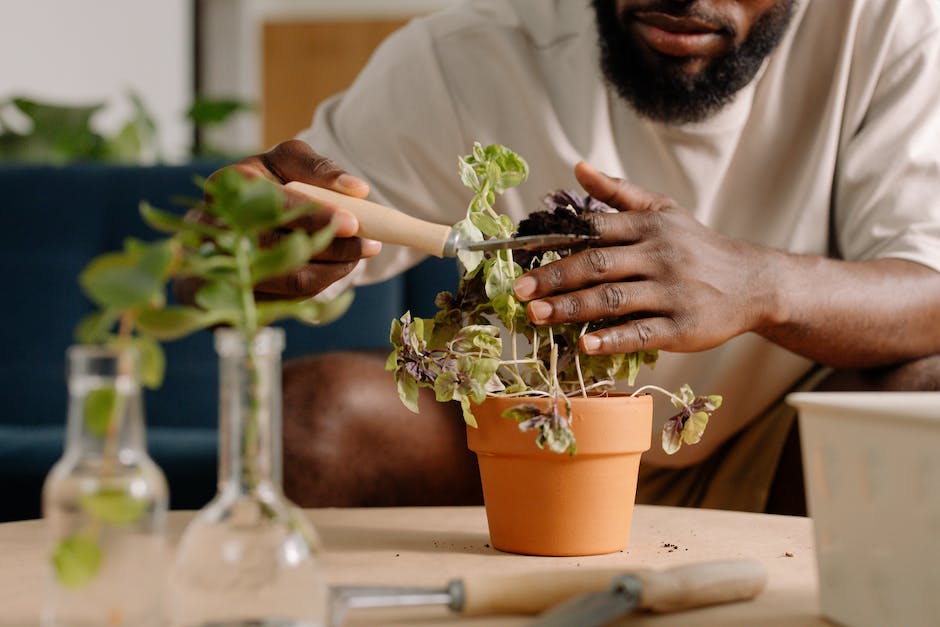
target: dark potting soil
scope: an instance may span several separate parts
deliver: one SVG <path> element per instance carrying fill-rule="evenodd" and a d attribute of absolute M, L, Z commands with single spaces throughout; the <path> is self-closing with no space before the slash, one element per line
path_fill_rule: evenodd
<path fill-rule="evenodd" d="M 519 223 L 517 234 L 521 236 L 531 235 L 550 234 L 554 233 L 595 236 L 598 234 L 592 222 L 577 214 L 566 207 L 559 207 L 549 211 L 536 211 L 525 218 Z"/>

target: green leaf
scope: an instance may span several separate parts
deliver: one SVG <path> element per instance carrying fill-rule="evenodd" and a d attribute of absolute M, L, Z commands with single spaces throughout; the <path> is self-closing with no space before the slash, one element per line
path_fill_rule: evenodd
<path fill-rule="evenodd" d="M 209 281 L 199 289 L 195 295 L 195 301 L 198 306 L 206 310 L 231 312 L 238 316 L 242 305 L 241 294 L 238 288 L 232 281 L 221 279 Z"/>
<path fill-rule="evenodd" d="M 684 443 L 691 445 L 698 443 L 701 439 L 708 422 L 709 416 L 707 412 L 703 411 L 699 411 L 692 414 L 685 424 L 681 432 L 681 436 Z"/>
<path fill-rule="evenodd" d="M 250 111 L 254 108 L 250 103 L 231 99 L 217 99 L 197 98 L 185 115 L 197 126 L 204 126 L 217 125 L 223 123 L 234 114 L 243 111 Z"/>
<path fill-rule="evenodd" d="M 480 180 L 471 164 L 466 160 L 459 157 L 458 162 L 459 175 L 463 185 L 475 192 L 477 192 L 480 188 Z"/>
<path fill-rule="evenodd" d="M 76 327 L 74 332 L 75 338 L 79 343 L 88 344 L 103 343 L 109 335 L 110 331 L 119 318 L 118 312 L 108 309 L 93 312 L 85 316 Z"/>
<path fill-rule="evenodd" d="M 503 234 L 500 222 L 487 213 L 473 212 L 469 218 L 474 225 L 486 236 L 493 237 L 497 237 Z"/>
<path fill-rule="evenodd" d="M 661 445 L 663 449 L 667 454 L 671 455 L 678 451 L 681 447 L 681 431 L 668 428 L 669 424 L 667 423 L 662 430 Z"/>
<path fill-rule="evenodd" d="M 57 164 L 62 164 L 73 161 L 101 159 L 104 155 L 104 139 L 92 129 L 91 118 L 104 107 L 104 102 L 91 105 L 69 106 L 55 105 L 24 98 L 13 98 L 13 104 L 32 121 L 32 128 L 29 134 L 23 138 L 23 144 L 20 148 L 22 156 L 31 161 L 39 161 Z"/>
<path fill-rule="evenodd" d="M 417 382 L 405 372 L 398 370 L 395 375 L 398 394 L 403 404 L 411 411 L 416 414 L 419 414 L 418 399 L 419 390 Z"/>
<path fill-rule="evenodd" d="M 347 290 L 331 300 L 322 302 L 310 299 L 299 301 L 272 301 L 257 303 L 257 316 L 259 325 L 268 326 L 277 320 L 285 318 L 293 318 L 305 324 L 312 325 L 321 325 L 329 323 L 339 318 L 347 311 L 354 299 L 354 294 L 353 290 Z"/>
<path fill-rule="evenodd" d="M 187 221 L 183 217 L 170 212 L 158 209 L 146 201 L 142 201 L 139 206 L 139 211 L 144 221 L 152 228 L 158 231 L 169 233 L 192 233 L 204 237 L 215 238 L 221 235 L 223 231 L 205 224 L 193 221 Z"/>
<path fill-rule="evenodd" d="M 535 405 L 528 403 L 524 403 L 510 407 L 501 414 L 501 417 L 512 419 L 518 422 L 523 422 L 541 414 L 542 410 Z"/>
<path fill-rule="evenodd" d="M 221 254 L 211 254 L 206 256 L 186 255 L 179 273 L 184 276 L 195 276 L 208 279 L 228 279 L 235 280 L 237 276 L 237 263 L 235 259 L 227 255 Z"/>
<path fill-rule="evenodd" d="M 83 402 L 83 406 L 85 429 L 95 436 L 102 437 L 106 435 L 114 415 L 117 401 L 117 393 L 113 387 L 105 387 L 91 390 L 86 396 Z"/>
<path fill-rule="evenodd" d="M 461 240 L 467 242 L 480 242 L 484 240 L 482 232 L 468 219 L 464 219 L 454 225 L 453 229 L 457 232 Z M 484 253 L 477 251 L 470 251 L 462 249 L 457 252 L 459 260 L 463 264 L 466 273 L 474 272 L 484 259 Z"/>
<path fill-rule="evenodd" d="M 84 495 L 79 499 L 83 509 L 96 519 L 111 524 L 123 525 L 132 523 L 140 519 L 148 507 L 148 502 L 143 499 L 137 499 L 123 490 L 115 489 L 102 489 L 95 493 Z"/>
<path fill-rule="evenodd" d="M 400 349 L 403 347 L 402 334 L 402 325 L 401 321 L 397 319 L 393 319 L 390 326 L 389 339 L 391 345 L 396 349 Z M 404 315 L 410 319 L 410 312 L 406 312 Z"/>
<path fill-rule="evenodd" d="M 177 260 L 182 254 L 180 243 L 173 239 L 165 239 L 147 243 L 129 239 L 125 243 L 126 251 L 133 256 L 137 256 L 137 263 L 141 269 L 163 285 L 172 274 Z"/>
<path fill-rule="evenodd" d="M 166 366 L 165 355 L 159 343 L 148 337 L 135 337 L 132 343 L 138 352 L 140 381 L 143 385 L 151 389 L 158 389 L 163 382 Z"/>
<path fill-rule="evenodd" d="M 223 169 L 212 179 L 206 182 L 205 189 L 212 202 L 204 206 L 205 210 L 219 218 L 236 232 L 243 233 L 257 233 L 278 226 L 286 203 L 286 194 L 280 186 L 273 182 L 263 178 L 249 178 L 234 169 Z"/>
<path fill-rule="evenodd" d="M 98 573 L 102 559 L 102 551 L 96 540 L 77 534 L 73 534 L 61 540 L 56 546 L 52 555 L 52 561 L 57 581 L 62 585 L 69 588 L 78 588 L 91 581 Z"/>
<path fill-rule="evenodd" d="M 485 260 L 483 269 L 485 280 L 485 292 L 488 298 L 494 299 L 502 295 L 512 293 L 512 284 L 517 276 L 521 275 L 521 267 L 514 263 L 508 262 L 501 257 L 496 257 Z"/>
<path fill-rule="evenodd" d="M 391 351 L 386 360 L 385 367 L 385 371 L 393 372 L 397 369 L 398 365 L 398 351 L 396 350 Z"/>
<path fill-rule="evenodd" d="M 434 382 L 434 391 L 437 402 L 447 402 L 453 400 L 458 397 L 458 379 L 455 373 L 448 371 L 442 371 L 436 378 Z"/>
<path fill-rule="evenodd" d="M 166 341 L 177 339 L 198 330 L 224 322 L 238 322 L 221 312 L 205 311 L 192 307 L 178 306 L 172 306 L 162 309 L 152 309 L 141 312 L 137 319 L 137 324 L 141 331 L 159 340 Z"/>
<path fill-rule="evenodd" d="M 463 418 L 467 425 L 473 428 L 477 428 L 478 424 L 472 410 L 472 406 L 468 397 L 461 397 L 460 400 Z"/>
<path fill-rule="evenodd" d="M 268 278 L 284 275 L 306 264 L 312 257 L 325 249 L 331 242 L 336 229 L 331 225 L 309 235 L 300 230 L 296 230 L 287 235 L 271 248 L 259 251 L 254 255 L 251 264 L 251 271 L 252 283 L 256 284 Z"/>
<path fill-rule="evenodd" d="M 125 310 L 142 307 L 161 302 L 163 295 L 163 281 L 138 265 L 132 256 L 122 252 L 104 254 L 91 261 L 79 276 L 79 283 L 89 298 L 99 306 L 106 309 Z"/>

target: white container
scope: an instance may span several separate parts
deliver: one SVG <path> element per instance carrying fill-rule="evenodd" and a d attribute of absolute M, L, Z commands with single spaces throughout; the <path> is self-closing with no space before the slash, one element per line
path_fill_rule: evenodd
<path fill-rule="evenodd" d="M 940 626 L 940 392 L 809 392 L 789 394 L 787 401 L 798 409 L 809 513 L 814 521 L 822 613 L 831 620 L 851 626 Z"/>

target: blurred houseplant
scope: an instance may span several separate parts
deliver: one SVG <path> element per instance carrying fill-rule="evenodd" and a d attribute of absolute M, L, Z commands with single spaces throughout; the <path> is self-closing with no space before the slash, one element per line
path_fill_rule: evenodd
<path fill-rule="evenodd" d="M 73 341 L 72 324 L 86 313 L 89 305 L 74 280 L 89 258 L 107 250 L 120 249 L 124 237 L 152 238 L 135 211 L 141 197 L 166 207 L 178 196 L 192 195 L 194 174 L 206 176 L 224 164 L 205 143 L 188 155 L 174 154 L 186 163 L 167 163 L 156 142 L 161 135 L 144 103 L 132 96 L 82 107 L 0 95 L 0 188 L 6 201 L 0 215 L 0 258 L 8 276 L 8 292 L 16 295 L 2 314 L 8 358 L 3 361 L 5 377 L 0 386 L 0 401 L 9 408 L 0 421 L 0 436 L 8 445 L 0 450 L 0 476 L 7 490 L 7 505 L 0 509 L 0 522 L 41 516 L 40 493 L 45 476 L 61 454 L 65 402 L 61 395 L 49 393 L 61 387 L 61 355 Z M 166 348 L 171 362 L 163 384 L 166 394 L 146 392 L 149 452 L 162 468 L 172 489 L 171 507 L 196 509 L 215 493 L 216 441 L 214 360 L 206 334 L 198 334 Z M 190 116 L 200 130 L 246 106 L 218 101 L 197 101 Z M 324 337 L 320 329 L 294 331 L 307 337 Z M 101 124 L 107 116 L 116 126 Z"/>
<path fill-rule="evenodd" d="M 183 534 L 172 573 L 169 611 L 172 624 L 180 626 L 258 621 L 265 624 L 296 621 L 318 624 L 326 614 L 326 586 L 316 559 L 316 536 L 307 519 L 284 497 L 281 487 L 281 442 L 280 355 L 284 343 L 282 330 L 268 327 L 283 317 L 319 325 L 341 316 L 353 298 L 350 291 L 328 302 L 278 300 L 255 302 L 254 287 L 260 282 L 289 272 L 303 265 L 332 241 L 333 227 L 326 227 L 312 234 L 290 227 L 294 220 L 312 209 L 311 205 L 287 209 L 284 191 L 266 179 L 247 179 L 233 170 L 224 170 L 205 184 L 205 200 L 198 207 L 209 219 L 207 223 L 188 221 L 145 204 L 141 209 L 145 219 L 152 227 L 171 233 L 184 252 L 178 276 L 203 281 L 195 296 L 197 307 L 172 306 L 140 316 L 139 327 L 161 340 L 172 340 L 202 328 L 226 325 L 215 332 L 220 362 L 220 448 L 219 487 L 216 497 L 198 513 Z M 270 248 L 261 248 L 261 234 L 276 229 L 283 234 Z"/>
<path fill-rule="evenodd" d="M 412 318 L 409 312 L 393 322 L 390 336 L 394 349 L 386 365 L 394 374 L 402 402 L 416 413 L 419 387 L 433 388 L 437 401 L 459 401 L 467 425 L 469 445 L 478 453 L 493 546 L 516 552 L 544 554 L 602 553 L 620 549 L 627 543 L 640 453 L 649 447 L 652 413 L 650 398 L 640 394 L 655 387 L 646 385 L 627 396 L 609 396 L 619 379 L 632 386 L 642 365 L 654 366 L 656 351 L 619 355 L 584 355 L 578 349 L 579 338 L 587 332 L 622 321 L 608 320 L 576 325 L 534 326 L 512 291 L 512 284 L 525 270 L 554 262 L 576 250 L 562 249 L 536 253 L 505 251 L 459 253 L 465 270 L 455 295 L 444 291 L 435 299 L 439 310 L 433 319 Z M 455 226 L 468 242 L 553 231 L 592 234 L 588 213 L 613 210 L 602 203 L 567 192 L 557 192 L 546 198 L 546 211 L 534 214 L 516 226 L 493 208 L 498 195 L 524 181 L 529 169 L 524 160 L 506 147 L 474 145 L 472 153 L 458 160 L 461 180 L 474 194 L 465 219 Z M 654 388 L 668 396 L 679 412 L 667 421 L 662 434 L 662 446 L 668 452 L 699 441 L 711 412 L 721 404 L 720 396 L 697 396 L 685 385 L 676 393 Z M 607 494 L 598 478 L 606 473 L 584 473 L 585 486 L 568 478 L 604 458 L 620 464 L 605 474 L 616 478 Z M 602 417 L 612 412 L 635 413 L 635 418 L 610 421 Z M 537 448 L 523 442 L 520 432 L 535 431 Z M 611 516 L 601 512 L 613 502 L 623 505 Z M 587 418 L 588 407 L 601 413 L 601 418 Z M 561 486 L 574 488 L 561 495 Z"/>
<path fill-rule="evenodd" d="M 104 134 L 94 128 L 94 117 L 106 109 L 106 103 L 100 102 L 87 105 L 69 105 L 16 96 L 0 102 L 0 161 L 22 163 L 56 165 L 93 162 L 121 164 L 150 164 L 162 161 L 158 138 L 158 127 L 152 115 L 139 95 L 130 91 L 127 95 L 131 111 L 129 116 L 114 134 Z M 184 116 L 195 128 L 197 139 L 191 150 L 191 158 L 218 158 L 227 156 L 223 151 L 206 144 L 202 138 L 204 130 L 223 124 L 233 115 L 253 109 L 250 104 L 237 100 L 196 98 Z"/>
<path fill-rule="evenodd" d="M 59 624 L 71 616 L 62 611 L 65 601 L 80 609 L 87 624 L 160 624 L 162 535 L 167 488 L 144 450 L 142 412 L 136 374 L 148 384 L 158 384 L 164 361 L 157 341 L 173 340 L 204 328 L 226 325 L 215 332 L 220 359 L 220 472 L 218 493 L 185 530 L 173 570 L 169 617 L 175 625 L 192 625 L 234 621 L 322 621 L 325 611 L 326 587 L 316 559 L 316 536 L 305 517 L 282 495 L 280 459 L 280 357 L 284 333 L 267 325 L 286 317 L 317 325 L 341 316 L 353 299 L 350 291 L 329 302 L 285 301 L 255 302 L 253 288 L 259 282 L 296 269 L 328 245 L 334 234 L 331 226 L 311 234 L 291 228 L 291 222 L 313 207 L 287 208 L 283 191 L 271 182 L 226 170 L 204 184 L 206 200 L 198 204 L 211 223 L 190 222 L 144 203 L 140 211 L 149 225 L 173 235 L 150 245 L 130 239 L 122 252 L 97 257 L 81 275 L 82 286 L 101 309 L 79 324 L 78 338 L 108 347 L 110 370 L 81 366 L 71 384 L 70 436 L 89 449 L 87 441 L 97 442 L 95 459 L 68 453 L 48 478 L 46 514 L 56 542 L 51 555 L 56 584 L 49 624 Z M 165 283 L 172 278 L 195 278 L 204 283 L 196 294 L 196 307 L 164 304 Z M 151 536 L 154 546 L 143 553 L 140 542 L 115 541 L 119 533 Z M 269 248 L 261 248 L 261 233 L 277 229 L 284 235 Z M 72 364 L 96 360 L 100 353 L 80 346 L 71 355 L 92 355 Z"/>

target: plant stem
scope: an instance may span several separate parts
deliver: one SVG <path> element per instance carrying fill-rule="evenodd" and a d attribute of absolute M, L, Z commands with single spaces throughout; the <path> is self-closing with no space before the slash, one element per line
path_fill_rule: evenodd
<path fill-rule="evenodd" d="M 550 359 L 550 375 L 553 387 L 552 391 L 554 396 L 562 394 L 561 387 L 558 377 L 557 365 L 558 357 L 558 345 L 555 343 L 553 330 L 549 326 L 549 339 L 551 348 Z"/>
<path fill-rule="evenodd" d="M 587 390 L 586 390 L 580 363 L 580 349 L 576 346 L 574 349 L 576 371 L 583 398 L 587 396 Z M 581 331 L 578 337 L 578 339 L 583 336 L 589 324 L 585 323 L 582 327 Z"/>
<path fill-rule="evenodd" d="M 259 445 L 258 437 L 259 431 L 258 423 L 260 410 L 259 399 L 261 394 L 257 359 L 254 343 L 258 329 L 257 310 L 253 292 L 253 286 L 251 278 L 249 254 L 253 246 L 253 241 L 249 236 L 241 234 L 236 245 L 236 260 L 238 271 L 238 280 L 243 312 L 242 323 L 243 338 L 246 345 L 246 368 L 248 372 L 249 400 L 249 411 L 242 435 L 242 470 L 244 483 L 252 490 L 258 485 L 258 470 L 256 466 L 256 456 Z"/>
<path fill-rule="evenodd" d="M 631 397 L 635 397 L 646 390 L 655 390 L 667 396 L 684 407 L 686 404 L 677 396 L 671 392 L 656 385 L 648 384 L 637 389 L 630 394 Z"/>
<path fill-rule="evenodd" d="M 120 393 L 119 383 L 121 379 L 132 375 L 129 350 L 134 322 L 134 314 L 130 310 L 120 315 L 119 322 L 117 348 L 117 370 L 115 380 L 115 399 L 105 434 L 105 438 L 101 470 L 102 478 L 110 476 L 114 473 L 114 464 L 118 446 L 118 427 L 119 419 L 125 410 L 126 402 L 126 396 Z"/>

